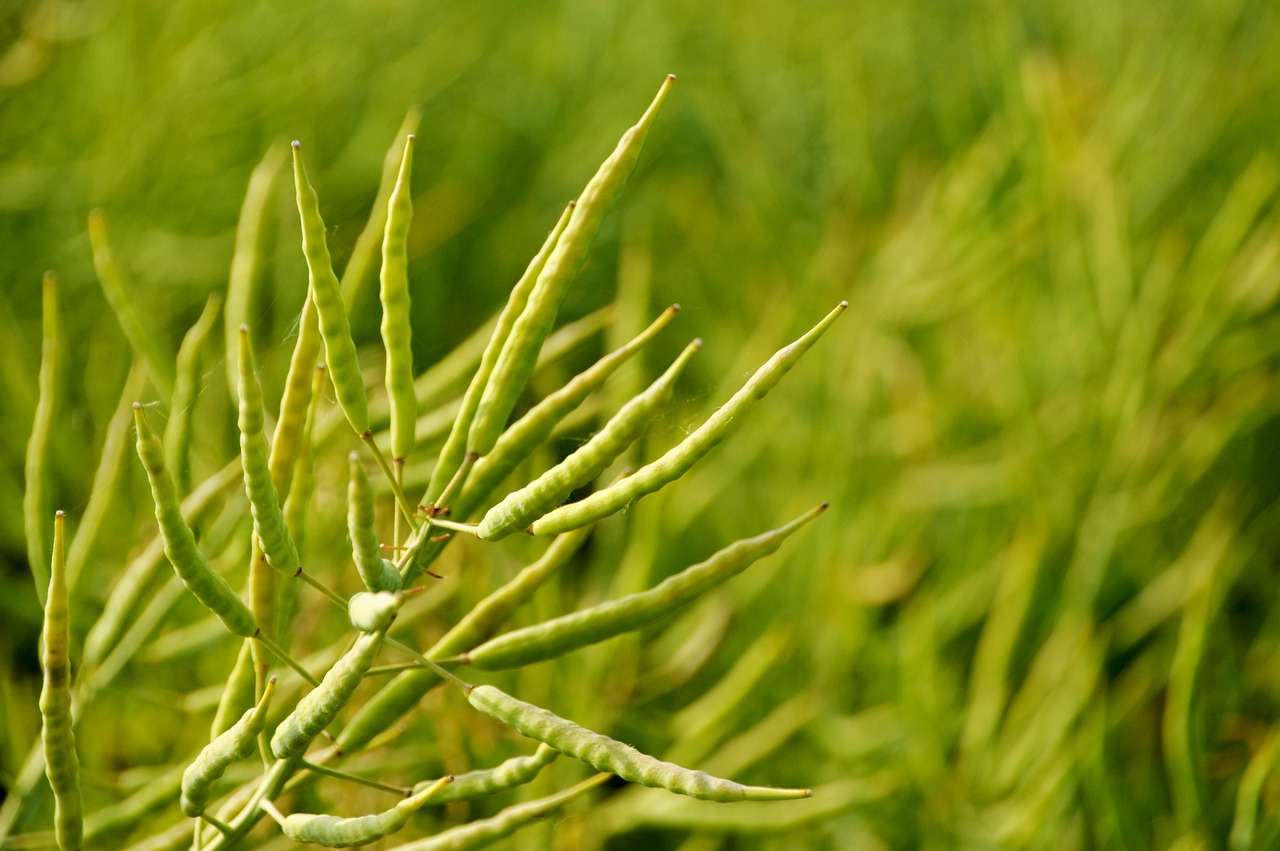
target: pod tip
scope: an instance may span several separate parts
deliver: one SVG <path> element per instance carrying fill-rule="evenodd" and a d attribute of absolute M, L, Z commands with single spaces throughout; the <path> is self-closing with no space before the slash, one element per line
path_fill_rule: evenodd
<path fill-rule="evenodd" d="M 296 151 L 301 149 L 301 142 L 298 140 L 293 140 L 291 143 L 291 147 Z"/>
<path fill-rule="evenodd" d="M 242 323 L 239 327 L 239 331 L 241 335 L 248 335 L 250 330 L 248 325 L 246 323 Z"/>
<path fill-rule="evenodd" d="M 412 142 L 416 139 L 415 134 L 408 134 L 407 136 L 407 140 L 408 142 Z"/>
<path fill-rule="evenodd" d="M 66 512 L 60 509 L 55 511 L 55 517 L 62 518 L 66 516 Z"/>
<path fill-rule="evenodd" d="M 702 338 L 699 337 L 694 339 L 690 344 L 692 347 L 700 349 L 704 345 Z"/>
<path fill-rule="evenodd" d="M 681 311 L 682 307 L 679 303 L 673 303 L 670 308 L 673 312 L 677 313 Z"/>
<path fill-rule="evenodd" d="M 359 452 L 355 451 L 350 452 L 348 457 L 349 461 L 354 464 L 359 462 L 360 457 Z"/>
<path fill-rule="evenodd" d="M 670 81 L 675 81 L 677 78 L 675 74 L 673 73 L 669 73 L 666 78 Z"/>
<path fill-rule="evenodd" d="M 848 300 L 841 300 L 838 306 L 842 310 L 848 307 Z"/>
<path fill-rule="evenodd" d="M 143 406 L 141 402 L 136 401 L 132 403 L 133 410 L 138 411 L 142 410 Z"/>

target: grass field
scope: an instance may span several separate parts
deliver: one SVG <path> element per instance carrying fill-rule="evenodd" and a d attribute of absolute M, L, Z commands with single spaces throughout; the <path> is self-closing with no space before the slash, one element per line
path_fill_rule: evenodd
<path fill-rule="evenodd" d="M 516 474 L 522 484 L 586 437 L 696 336 L 706 343 L 630 461 L 650 460 L 695 428 L 770 354 L 847 298 L 848 312 L 731 438 L 682 481 L 598 526 L 584 555 L 519 618 L 527 624 L 649 585 L 733 541 L 777 526 L 824 499 L 833 508 L 777 554 L 678 615 L 641 632 L 494 679 L 515 693 L 656 755 L 751 782 L 816 787 L 812 802 L 721 806 L 617 785 L 508 840 L 515 849 L 1280 848 L 1280 585 L 1280 157 L 1280 7 L 1250 0 L 1197 0 L 1184 4 L 847 2 L 430 4 L 383 2 L 76 3 L 36 0 L 0 6 L 0 581 L 0 789 L 12 790 L 39 735 L 39 606 L 28 553 L 49 553 L 51 523 L 32 541 L 24 523 L 28 443 L 40 393 L 42 273 L 59 276 L 63 347 L 53 428 L 35 499 L 48 515 L 65 508 L 73 533 L 98 491 L 94 476 L 134 355 L 99 286 L 85 223 L 92 208 L 104 211 L 115 255 L 168 359 L 211 295 L 225 290 L 248 177 L 271 147 L 302 139 L 339 270 L 357 248 L 387 152 L 411 108 L 419 109 L 410 253 L 415 363 L 424 372 L 493 315 L 556 219 L 671 71 L 679 76 L 620 203 L 605 222 L 560 316 L 569 323 L 613 302 L 609 324 L 533 377 L 543 395 L 679 301 L 682 314 L 585 416 Z M 163 621 L 135 629 L 137 643 L 78 726 L 87 813 L 113 805 L 184 765 L 201 745 L 238 645 L 176 594 Z M 405 736 L 350 763 L 403 784 L 529 750 L 442 692 L 407 718 Z M 249 313 L 270 399 L 279 398 L 307 281 L 287 167 L 264 208 L 264 255 Z M 155 532 L 145 477 L 130 447 L 72 601 L 73 665 L 123 566 Z M 440 568 L 456 585 L 404 632 L 423 646 L 541 549 L 529 540 L 454 546 Z M 351 593 L 355 574 L 341 558 L 348 434 L 325 426 L 304 561 Z M 219 321 L 194 406 L 193 479 L 209 478 L 238 451 Z M 35 788 L 0 812 L 0 848 L 50 847 L 48 795 Z M 205 524 L 219 567 L 241 582 L 248 553 L 243 500 Z M 175 794 L 88 847 L 127 847 L 182 821 Z M 377 799 L 322 782 L 295 795 L 296 811 L 373 812 Z M 379 316 L 373 271 L 353 301 L 352 330 L 375 366 Z M 562 757 L 526 793 L 542 796 L 583 779 L 588 769 Z M 308 651 L 338 637 L 335 620 L 310 621 L 306 602 L 292 643 Z M 417 820 L 418 833 L 497 811 L 519 795 Z M 409 470 L 425 482 L 433 450 Z M 166 400 L 152 380 L 142 401 Z"/>

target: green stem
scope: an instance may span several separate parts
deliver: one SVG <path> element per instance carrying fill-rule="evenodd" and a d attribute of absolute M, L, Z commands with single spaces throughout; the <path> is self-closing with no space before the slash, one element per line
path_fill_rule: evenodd
<path fill-rule="evenodd" d="M 410 529 L 416 528 L 415 519 L 415 510 L 405 496 L 387 459 L 376 444 L 371 431 L 361 435 L 361 439 L 370 450 L 388 482 L 397 503 Z"/>
<path fill-rule="evenodd" d="M 412 789 L 408 787 L 398 787 L 354 774 L 303 760 L 301 766 L 307 770 L 326 776 L 356 783 L 372 788 L 391 793 L 404 797 L 412 796 Z"/>
<path fill-rule="evenodd" d="M 253 637 L 278 658 L 291 668 L 313 687 L 319 687 L 319 680 L 313 676 L 295 660 L 281 647 L 259 630 Z"/>

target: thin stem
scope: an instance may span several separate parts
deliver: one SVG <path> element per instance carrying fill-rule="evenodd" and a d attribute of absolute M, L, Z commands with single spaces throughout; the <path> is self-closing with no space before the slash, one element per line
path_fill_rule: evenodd
<path fill-rule="evenodd" d="M 347 601 L 323 583 L 311 575 L 301 569 L 294 577 L 302 580 L 320 592 L 336 605 L 346 612 L 347 609 Z"/>
<path fill-rule="evenodd" d="M 472 524 L 460 523 L 443 519 L 436 517 L 429 517 L 428 521 L 430 525 L 435 526 L 452 531 L 461 532 L 473 535 L 477 535 L 477 524 Z"/>
<path fill-rule="evenodd" d="M 277 657 L 301 676 L 307 682 L 314 687 L 319 687 L 319 681 L 314 677 L 277 644 L 259 630 L 253 637 Z"/>
<path fill-rule="evenodd" d="M 408 523 L 410 529 L 415 528 L 414 509 L 405 496 L 388 461 L 373 439 L 372 432 L 367 432 L 361 435 L 361 439 L 370 450 L 388 482 L 398 505 Z"/>
<path fill-rule="evenodd" d="M 447 510 L 448 502 L 463 484 L 472 467 L 479 458 L 478 453 L 471 451 L 466 453 L 463 461 L 442 492 L 429 509 L 428 513 L 433 516 L 437 510 Z"/>
<path fill-rule="evenodd" d="M 380 676 L 400 673 L 405 671 L 421 669 L 422 666 L 416 662 L 408 662 L 371 667 L 366 673 L 366 676 Z"/>
<path fill-rule="evenodd" d="M 403 480 L 405 460 L 402 458 L 395 458 L 393 462 L 394 464 L 394 485 L 397 492 L 403 494 Z M 401 543 L 402 537 L 402 515 L 396 512 L 393 516 L 393 542 L 397 547 Z"/>
<path fill-rule="evenodd" d="M 200 818 L 220 831 L 223 835 L 228 835 L 234 831 L 229 825 L 215 817 L 207 813 L 202 813 Z"/>
<path fill-rule="evenodd" d="M 283 826 L 285 818 L 275 806 L 272 802 L 264 798 L 257 802 L 257 806 L 273 818 L 279 824 Z"/>
<path fill-rule="evenodd" d="M 301 766 L 309 771 L 333 778 L 352 782 L 405 797 L 412 795 L 412 788 L 406 787 L 399 787 L 387 784 L 368 778 L 336 769 L 331 768 L 303 760 Z"/>
<path fill-rule="evenodd" d="M 436 662 L 425 657 L 406 645 L 389 637 L 384 639 L 384 644 L 408 655 L 423 666 L 431 669 L 438 675 L 454 684 L 466 693 L 470 692 L 473 686 L 455 675 Z"/>

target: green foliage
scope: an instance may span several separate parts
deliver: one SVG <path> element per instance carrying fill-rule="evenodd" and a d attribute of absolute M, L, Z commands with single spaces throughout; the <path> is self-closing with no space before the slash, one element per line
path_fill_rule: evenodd
<path fill-rule="evenodd" d="M 681 75 L 623 195 L 558 309 L 561 323 L 512 411 L 518 423 L 601 353 L 616 350 L 670 302 L 684 305 L 680 319 L 604 383 L 555 408 L 510 457 L 475 460 L 445 520 L 468 521 L 574 454 L 696 335 L 708 343 L 679 380 L 673 407 L 592 484 L 597 490 L 681 443 L 781 345 L 847 297 L 846 315 L 725 444 L 673 485 L 594 525 L 546 543 L 526 536 L 421 546 L 390 636 L 438 661 L 510 632 L 650 589 L 733 541 L 829 498 L 830 514 L 742 575 L 655 624 L 484 681 L 654 757 L 751 783 L 814 787 L 808 801 L 716 804 L 611 782 L 509 841 L 520 848 L 1264 848 L 1280 843 L 1276 733 L 1280 655 L 1276 596 L 1280 244 L 1274 140 L 1280 133 L 1280 17 L 1267 3 L 951 5 L 937 2 L 510 5 L 319 2 L 313 4 L 62 4 L 33 0 L 2 10 L 0 163 L 0 550 L 7 556 L 0 616 L 0 838 L 52 848 L 55 807 L 38 759 L 39 634 L 54 509 L 66 509 L 73 696 L 88 849 L 189 844 L 193 828 L 177 807 L 182 770 L 208 742 L 207 719 L 231 723 L 256 702 L 269 665 L 280 678 L 271 725 L 309 690 L 258 643 L 230 638 L 166 568 L 144 478 L 131 450 L 129 402 L 142 400 L 158 433 L 188 376 L 198 381 L 170 457 L 185 457 L 177 495 L 199 551 L 306 670 L 327 671 L 354 637 L 345 614 L 304 582 L 328 585 L 343 601 L 362 588 L 346 539 L 347 454 L 361 446 L 325 384 L 312 437 L 302 436 L 320 339 L 285 163 L 288 139 L 304 139 L 378 447 L 393 459 L 374 269 L 407 134 L 414 133 L 413 216 L 405 237 L 418 423 L 400 490 L 439 496 L 465 460 L 467 431 L 498 351 L 483 355 L 494 315 L 570 196 L 577 193 L 668 69 Z M 340 768 L 402 788 L 527 760 L 533 746 L 434 687 L 441 677 L 387 646 L 330 730 L 347 747 Z M 249 323 L 264 393 L 271 478 L 308 579 L 293 580 L 257 566 L 236 450 L 234 363 L 209 335 L 192 367 L 172 357 L 212 295 L 223 293 L 226 341 Z M 499 833 L 557 806 L 588 769 L 562 756 L 523 786 L 416 814 L 402 836 Z M 385 811 L 393 800 L 295 765 L 283 812 L 361 815 Z M 232 765 L 212 789 L 212 813 L 242 809 L 263 767 L 256 758 Z M 424 523 L 394 518 L 392 486 L 369 465 L 379 541 L 403 545 Z M 57 366 L 42 365 L 40 275 L 58 270 Z M 247 845 L 282 841 L 264 820 Z M 244 646 L 238 686 L 218 704 Z"/>

